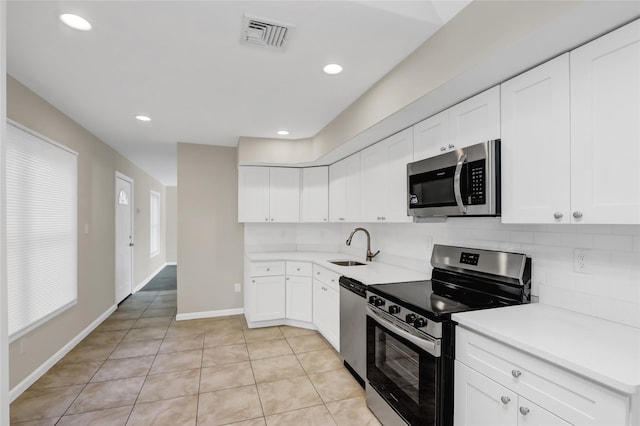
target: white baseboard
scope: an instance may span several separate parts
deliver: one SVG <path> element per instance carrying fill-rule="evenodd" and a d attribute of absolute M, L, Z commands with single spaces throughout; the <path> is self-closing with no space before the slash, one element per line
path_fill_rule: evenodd
<path fill-rule="evenodd" d="M 166 261 L 165 266 L 177 266 L 177 262 L 167 262 Z"/>
<path fill-rule="evenodd" d="M 110 315 L 117 309 L 117 305 L 114 304 L 109 308 L 65 345 L 57 352 L 43 363 L 16 386 L 9 391 L 9 401 L 12 402 L 18 397 L 42 376 L 61 359 Z"/>
<path fill-rule="evenodd" d="M 316 326 L 312 323 L 304 321 L 289 319 L 279 319 L 275 320 L 255 321 L 247 321 L 248 328 L 257 328 L 278 326 L 285 325 L 295 327 L 308 329 L 313 330 L 318 330 Z"/>
<path fill-rule="evenodd" d="M 156 270 L 146 277 L 142 282 L 137 285 L 133 291 L 133 293 L 137 293 L 139 291 L 147 284 L 161 271 L 167 266 L 173 265 L 177 265 L 178 264 L 172 262 L 172 263 L 165 262 L 165 263 Z"/>
<path fill-rule="evenodd" d="M 237 308 L 235 309 L 230 309 L 211 311 L 195 312 L 193 313 L 177 314 L 176 321 L 197 319 L 218 317 L 222 316 L 239 315 L 244 313 L 244 308 Z"/>

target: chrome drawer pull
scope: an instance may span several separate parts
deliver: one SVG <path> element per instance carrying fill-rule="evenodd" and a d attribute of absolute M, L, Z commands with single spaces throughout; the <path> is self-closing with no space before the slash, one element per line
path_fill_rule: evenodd
<path fill-rule="evenodd" d="M 521 375 L 522 374 L 521 371 L 517 370 L 512 370 L 511 373 L 514 378 L 519 378 Z"/>
<path fill-rule="evenodd" d="M 519 410 L 522 415 L 526 415 L 531 411 L 526 407 L 520 407 Z"/>
<path fill-rule="evenodd" d="M 563 215 L 561 212 L 555 212 L 553 216 L 554 216 L 554 218 L 559 220 L 560 219 L 564 216 Z"/>
<path fill-rule="evenodd" d="M 510 402 L 510 398 L 507 396 L 502 396 L 501 398 L 501 402 L 506 405 L 507 404 Z"/>

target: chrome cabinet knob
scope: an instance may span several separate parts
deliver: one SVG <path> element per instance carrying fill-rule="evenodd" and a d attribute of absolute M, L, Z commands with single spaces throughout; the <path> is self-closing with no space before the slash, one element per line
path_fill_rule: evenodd
<path fill-rule="evenodd" d="M 269 219 L 267 218 L 265 218 L 265 221 L 269 221 Z"/>
<path fill-rule="evenodd" d="M 270 268 L 266 268 L 266 271 L 270 271 Z"/>
<path fill-rule="evenodd" d="M 506 405 L 507 404 L 510 402 L 510 398 L 507 396 L 502 396 L 501 398 L 501 402 Z"/>
<path fill-rule="evenodd" d="M 252 283 L 255 283 L 255 280 L 252 280 Z"/>
<path fill-rule="evenodd" d="M 441 148 L 440 146 L 440 151 L 445 151 L 446 149 L 443 145 Z"/>
<path fill-rule="evenodd" d="M 290 277 L 286 277 L 286 280 L 290 280 Z"/>
<path fill-rule="evenodd" d="M 555 219 L 561 219 L 563 216 L 564 215 L 560 212 L 555 212 L 553 216 L 554 216 Z"/>
<path fill-rule="evenodd" d="M 449 143 L 448 148 L 451 149 L 455 148 L 455 145 L 454 144 L 450 144 Z"/>
<path fill-rule="evenodd" d="M 525 407 L 520 407 L 519 410 L 522 415 L 526 415 L 530 412 L 529 408 Z"/>
<path fill-rule="evenodd" d="M 327 219 L 328 218 L 323 218 L 323 222 L 324 220 L 326 223 Z"/>
<path fill-rule="evenodd" d="M 273 217 L 272 219 L 271 217 L 271 221 L 274 221 Z"/>
<path fill-rule="evenodd" d="M 574 211 L 576 212 L 573 212 L 573 216 L 575 219 L 579 219 L 583 216 L 582 212 L 578 211 Z"/>
<path fill-rule="evenodd" d="M 522 374 L 521 371 L 517 370 L 512 370 L 511 373 L 514 378 L 519 378 L 521 375 Z"/>

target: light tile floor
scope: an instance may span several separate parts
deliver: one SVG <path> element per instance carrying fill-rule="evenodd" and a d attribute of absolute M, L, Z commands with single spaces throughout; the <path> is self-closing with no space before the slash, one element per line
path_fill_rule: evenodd
<path fill-rule="evenodd" d="M 276 425 L 359 426 L 380 424 L 366 407 L 363 390 L 344 368 L 339 356 L 320 334 L 314 331 L 286 326 L 255 329 L 248 329 L 243 315 L 175 322 L 176 291 L 139 292 L 131 296 L 106 320 L 15 401 L 11 405 L 11 425 L 206 425 L 269 426 Z"/>

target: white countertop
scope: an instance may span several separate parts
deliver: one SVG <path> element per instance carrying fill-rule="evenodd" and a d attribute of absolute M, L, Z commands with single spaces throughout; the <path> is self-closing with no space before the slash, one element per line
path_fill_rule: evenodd
<path fill-rule="evenodd" d="M 640 394 L 640 329 L 542 304 L 536 303 L 495 309 L 483 310 L 454 314 L 452 318 L 462 326 L 502 342 L 626 394 Z"/>
<path fill-rule="evenodd" d="M 314 263 L 337 273 L 357 280 L 367 285 L 387 283 L 425 280 L 431 278 L 428 274 L 407 269 L 375 261 L 370 262 L 366 262 L 362 259 L 340 253 L 304 252 L 262 252 L 260 253 L 246 253 L 247 258 L 251 261 L 273 261 L 277 260 L 302 261 L 306 261 Z M 367 264 L 360 266 L 338 266 L 328 262 L 333 260 L 356 260 Z"/>

